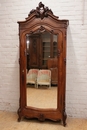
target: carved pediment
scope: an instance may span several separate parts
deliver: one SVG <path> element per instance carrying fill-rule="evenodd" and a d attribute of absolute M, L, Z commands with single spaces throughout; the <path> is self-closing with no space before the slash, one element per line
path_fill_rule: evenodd
<path fill-rule="evenodd" d="M 35 8 L 37 9 L 32 9 L 28 15 L 28 16 L 25 21 L 18 21 L 19 24 L 24 24 L 20 26 L 22 27 L 22 28 L 26 26 L 26 28 L 28 24 L 30 27 L 30 23 L 33 23 L 35 26 L 36 22 L 36 21 L 35 22 L 35 24 L 34 21 L 35 20 L 39 21 L 38 22 L 40 21 L 36 20 L 39 18 L 42 20 L 40 22 L 46 22 L 47 20 L 47 19 L 53 22 L 54 21 L 56 26 L 56 24 L 58 24 L 57 27 L 62 27 L 67 28 L 67 27 L 69 23 L 69 21 L 67 20 L 60 20 L 59 17 L 54 15 L 51 9 L 50 9 L 41 2 L 37 5 L 39 6 Z M 40 33 L 42 29 L 44 32 L 44 30 L 41 26 L 40 31 Z"/>
<path fill-rule="evenodd" d="M 47 7 L 41 2 L 40 2 L 37 8 L 36 6 L 36 9 L 32 9 L 29 14 L 28 16 L 31 16 L 34 12 L 36 16 L 38 18 L 44 19 L 42 18 L 47 17 L 48 17 L 49 13 L 53 15 L 53 14 L 52 10 Z"/>

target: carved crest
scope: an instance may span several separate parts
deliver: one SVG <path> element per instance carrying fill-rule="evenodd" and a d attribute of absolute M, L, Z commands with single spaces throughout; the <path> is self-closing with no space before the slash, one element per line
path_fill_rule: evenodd
<path fill-rule="evenodd" d="M 52 15 L 54 13 L 51 11 L 52 10 L 47 7 L 45 7 L 45 6 L 41 1 L 38 6 L 38 8 L 37 6 L 35 11 L 35 9 L 31 10 L 28 16 L 29 16 L 33 13 L 35 13 L 37 18 L 39 18 L 43 19 L 44 17 L 48 17 L 48 13 L 49 11 Z"/>

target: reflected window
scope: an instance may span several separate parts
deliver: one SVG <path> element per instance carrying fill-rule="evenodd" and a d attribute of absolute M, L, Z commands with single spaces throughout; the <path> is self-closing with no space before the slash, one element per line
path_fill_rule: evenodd
<path fill-rule="evenodd" d="M 50 57 L 51 45 L 51 37 L 50 33 L 46 32 L 41 35 L 42 37 L 42 52 L 43 50 L 42 61 L 43 65 L 46 65 L 47 63 L 48 58 Z"/>

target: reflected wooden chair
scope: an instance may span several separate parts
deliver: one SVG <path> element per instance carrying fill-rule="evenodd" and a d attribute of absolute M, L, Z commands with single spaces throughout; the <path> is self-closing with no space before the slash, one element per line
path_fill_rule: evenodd
<path fill-rule="evenodd" d="M 27 74 L 27 84 L 35 84 L 35 88 L 36 86 L 37 77 L 39 69 L 30 69 Z"/>
<path fill-rule="evenodd" d="M 51 71 L 49 70 L 39 70 L 37 78 L 37 87 L 38 89 L 38 85 L 43 85 L 47 86 L 48 85 L 50 89 L 51 85 Z"/>

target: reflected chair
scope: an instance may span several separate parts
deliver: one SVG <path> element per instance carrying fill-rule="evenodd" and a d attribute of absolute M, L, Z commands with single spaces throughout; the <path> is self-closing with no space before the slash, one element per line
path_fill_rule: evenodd
<path fill-rule="evenodd" d="M 27 84 L 35 84 L 35 88 L 36 86 L 37 77 L 39 69 L 30 69 L 27 74 Z"/>
<path fill-rule="evenodd" d="M 37 78 L 37 87 L 38 89 L 38 85 L 48 85 L 50 89 L 51 85 L 51 71 L 49 70 L 39 70 Z"/>

